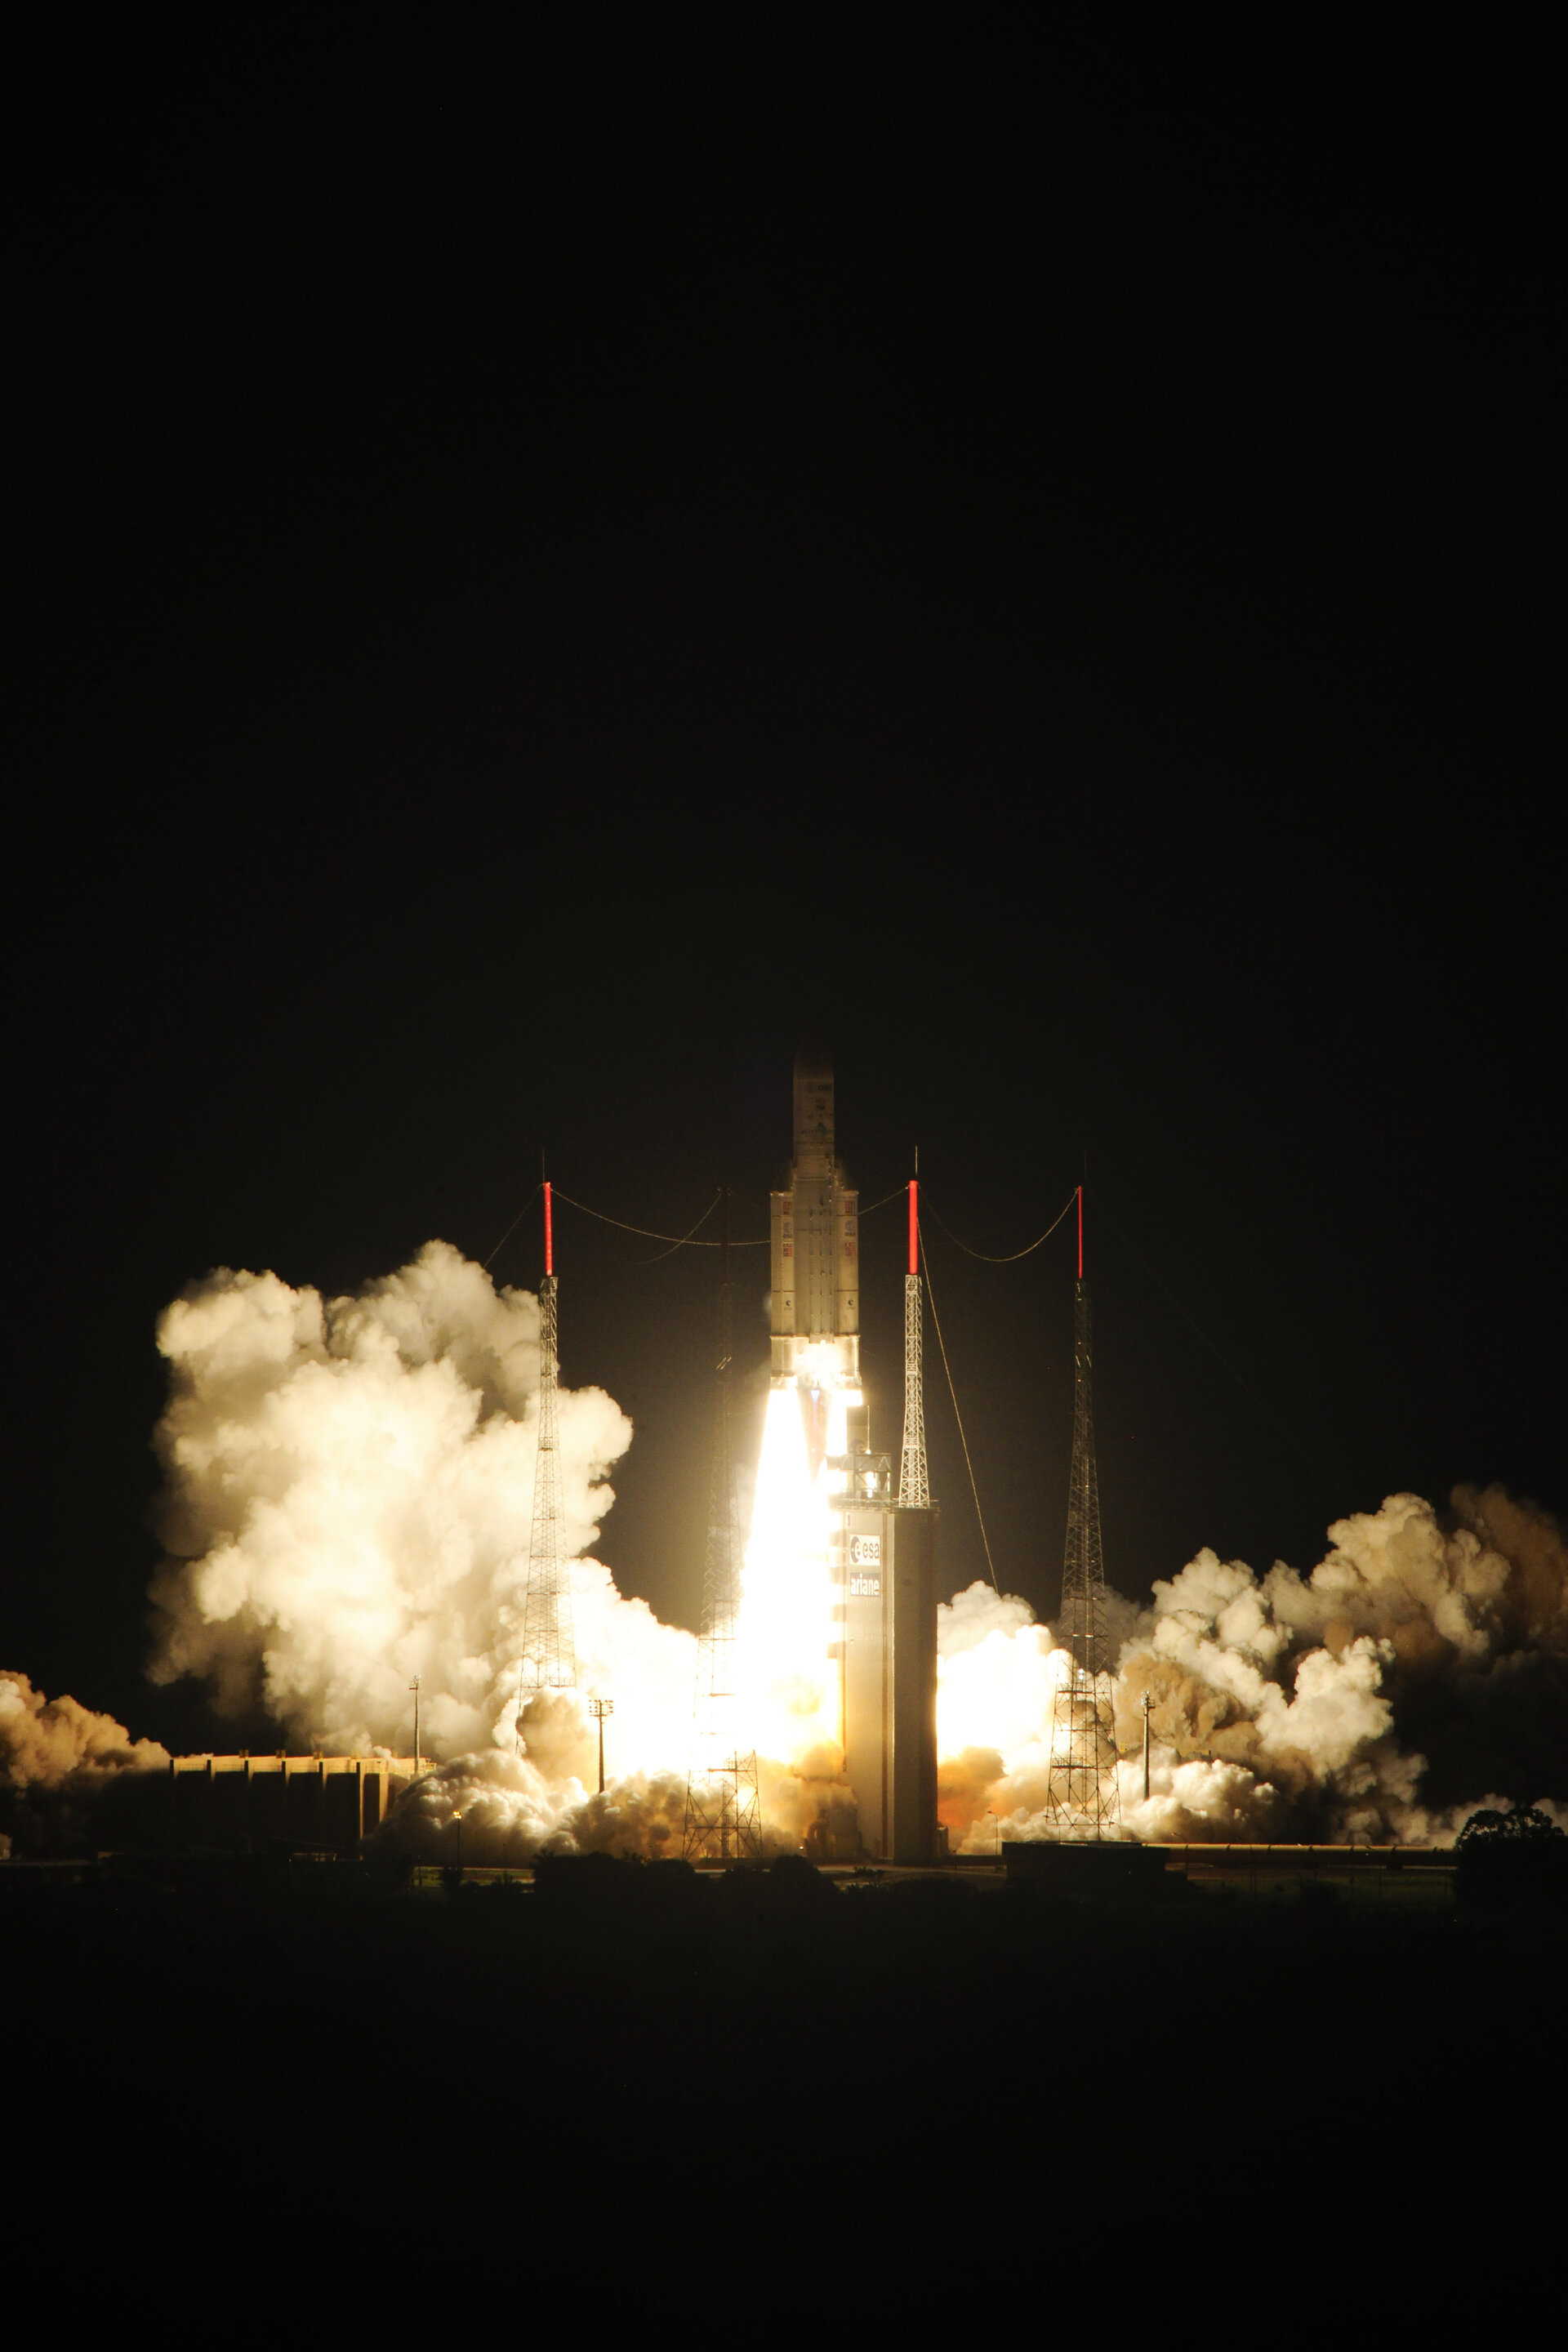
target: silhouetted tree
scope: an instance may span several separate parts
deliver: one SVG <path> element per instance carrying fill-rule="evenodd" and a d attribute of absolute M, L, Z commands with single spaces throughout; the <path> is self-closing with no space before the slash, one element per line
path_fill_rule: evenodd
<path fill-rule="evenodd" d="M 1537 1806 L 1521 1803 L 1503 1812 L 1491 1808 L 1479 1811 L 1467 1822 L 1457 1841 L 1456 1891 L 1461 1902 L 1480 1908 L 1509 1907 L 1521 1904 L 1560 1911 L 1568 1910 L 1568 1836 Z"/>
<path fill-rule="evenodd" d="M 1497 1840 L 1563 1840 L 1565 1832 L 1538 1806 L 1521 1803 L 1503 1813 L 1492 1809 L 1482 1809 L 1472 1814 L 1459 1833 L 1457 1843 L 1459 1848 Z"/>

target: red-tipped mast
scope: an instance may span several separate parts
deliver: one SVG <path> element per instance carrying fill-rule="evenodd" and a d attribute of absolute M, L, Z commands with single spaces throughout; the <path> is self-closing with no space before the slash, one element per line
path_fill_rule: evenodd
<path fill-rule="evenodd" d="M 919 1268 L 918 1179 L 909 1182 L 909 1268 L 905 1284 L 905 1407 L 903 1442 L 900 1476 L 899 1503 L 902 1508 L 930 1509 L 931 1500 L 924 1432 L 921 1352 L 922 1295 Z"/>
<path fill-rule="evenodd" d="M 543 1184 L 545 1275 L 553 1276 L 552 1190 L 551 1183 L 547 1180 Z"/>
<path fill-rule="evenodd" d="M 1078 1220 L 1078 1279 L 1080 1283 L 1083 1278 L 1083 1188 L 1081 1183 L 1077 1189 Z"/>

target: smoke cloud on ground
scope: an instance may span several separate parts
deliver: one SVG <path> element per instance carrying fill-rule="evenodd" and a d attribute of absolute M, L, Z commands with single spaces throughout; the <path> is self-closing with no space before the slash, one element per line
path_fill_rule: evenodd
<path fill-rule="evenodd" d="M 68 1695 L 51 1701 L 22 1672 L 0 1670 L 0 1860 L 14 1851 L 47 1851 L 85 1844 L 89 1827 L 121 1789 L 139 1777 L 169 1766 L 169 1753 L 153 1739 L 133 1739 L 114 1717 L 89 1709 Z"/>
<path fill-rule="evenodd" d="M 692 1721 L 696 1641 L 623 1596 L 589 1549 L 614 1496 L 606 1475 L 631 1441 L 628 1419 L 599 1389 L 560 1391 L 562 1488 L 572 1570 L 579 1688 L 531 1702 L 519 1747 L 514 1721 L 537 1436 L 539 1304 L 434 1242 L 407 1267 L 332 1300 L 268 1275 L 219 1271 L 188 1289 L 160 1319 L 171 1394 L 157 1433 L 165 1557 L 154 1581 L 153 1678 L 200 1677 L 220 1716 L 262 1709 L 297 1748 L 406 1756 L 412 1746 L 412 1681 L 421 1680 L 423 1752 L 437 1760 L 395 1812 L 391 1832 L 430 1857 L 504 1862 L 542 1851 L 679 1852 Z M 1142 1609 L 1110 1596 L 1122 1823 L 1152 1839 L 1449 1837 L 1478 1803 L 1568 1796 L 1568 1546 L 1552 1517 L 1494 1488 L 1457 1490 L 1447 1514 L 1406 1495 L 1333 1526 L 1327 1557 L 1305 1577 L 1280 1562 L 1265 1575 L 1203 1550 Z M 940 1611 L 941 1810 L 954 1844 L 969 1852 L 1050 1832 L 1047 1801 L 1053 1694 L 1068 1659 L 1024 1601 L 976 1584 Z M 0 1677 L 0 1758 L 12 1790 L 99 1787 L 107 1777 L 167 1763 L 163 1750 L 67 1698 L 48 1703 L 19 1674 Z M 823 1815 L 847 1823 L 841 1756 L 817 1707 L 773 1710 L 786 1753 L 759 1757 L 762 1807 L 774 1845 L 794 1847 Z M 827 1675 L 815 1619 L 802 1657 L 769 1618 L 768 1670 L 816 1694 Z M 586 1694 L 614 1696 L 603 1794 Z M 1142 1800 L 1143 1694 L 1151 1698 L 1151 1796 Z"/>
<path fill-rule="evenodd" d="M 579 1689 L 531 1701 L 518 1753 L 515 1715 L 537 1440 L 539 1303 L 530 1293 L 501 1289 L 446 1244 L 430 1243 L 413 1264 L 348 1299 L 290 1287 L 274 1276 L 221 1271 L 193 1286 L 162 1317 L 158 1342 L 171 1367 L 171 1397 L 155 1441 L 166 1477 L 160 1518 L 167 1556 L 155 1580 L 154 1678 L 201 1677 L 220 1714 L 262 1707 L 300 1745 L 336 1752 L 406 1754 L 412 1746 L 411 1682 L 421 1678 L 423 1751 L 437 1760 L 398 1811 L 395 1832 L 426 1854 L 503 1862 L 542 1850 L 679 1851 L 692 1724 L 697 1643 L 619 1592 L 602 1562 L 578 1556 L 571 1570 Z M 558 1400 L 565 1549 L 584 1554 L 614 1497 L 605 1475 L 631 1440 L 629 1421 L 602 1391 L 561 1389 Z M 845 1802 L 838 1751 L 809 1725 L 800 1753 L 761 1761 L 763 1806 L 776 1844 L 795 1845 L 825 1806 Z M 583 1696 L 612 1695 L 608 1790 L 596 1793 L 596 1738 Z"/>
<path fill-rule="evenodd" d="M 1493 1488 L 1460 1487 L 1444 1517 L 1420 1497 L 1403 1494 L 1332 1526 L 1328 1556 L 1306 1577 L 1279 1562 L 1263 1577 L 1204 1549 L 1140 1612 L 1112 1594 L 1111 1632 L 1121 1643 L 1114 1694 L 1122 1823 L 1142 1839 L 1451 1839 L 1486 1790 L 1553 1800 L 1568 1796 L 1568 1544 L 1552 1515 Z M 1005 1837 L 1047 1836 L 1051 1694 L 1069 1662 L 1023 1602 L 976 1585 L 940 1612 L 942 1811 L 955 1843 L 980 1852 Z M 1142 1799 L 1142 1697 L 1151 1696 L 1151 1795 Z"/>
<path fill-rule="evenodd" d="M 0 1671 L 0 1777 L 15 1790 L 52 1789 L 72 1782 L 88 1789 L 122 1772 L 167 1768 L 169 1753 L 156 1741 L 132 1738 L 124 1727 L 110 1716 L 90 1710 L 68 1695 L 50 1701 L 20 1671 Z"/>
<path fill-rule="evenodd" d="M 530 1293 L 500 1288 L 447 1244 L 430 1243 L 409 1265 L 353 1297 L 328 1300 L 268 1275 L 219 1271 L 187 1291 L 161 1318 L 158 1344 L 171 1365 L 171 1398 L 156 1437 L 166 1480 L 160 1523 L 168 1556 L 156 1579 L 154 1678 L 203 1677 L 219 1711 L 237 1715 L 258 1704 L 299 1742 L 344 1753 L 410 1752 L 414 1677 L 422 1685 L 422 1743 L 438 1757 L 512 1745 L 537 1444 L 539 1310 Z M 602 1563 L 579 1557 L 572 1576 L 581 1683 L 616 1690 L 617 1737 L 631 1752 L 684 1763 L 694 1664 L 693 1637 L 658 1623 L 643 1602 L 622 1600 Z M 562 1388 L 558 1405 L 564 1549 L 586 1553 L 614 1497 L 605 1475 L 631 1441 L 628 1419 L 602 1390 Z M 586 1769 L 585 1727 L 539 1724 L 553 1777 Z"/>

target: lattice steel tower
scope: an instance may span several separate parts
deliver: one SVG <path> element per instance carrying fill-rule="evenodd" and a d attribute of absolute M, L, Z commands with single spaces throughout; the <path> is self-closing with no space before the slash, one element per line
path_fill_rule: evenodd
<path fill-rule="evenodd" d="M 710 1479 L 692 1743 L 684 1819 L 683 1853 L 687 1859 L 713 1858 L 726 1861 L 760 1855 L 762 1827 L 755 1751 L 743 1747 L 737 1682 L 738 1624 L 741 1598 L 742 1543 L 732 1475 L 731 1299 L 728 1229 L 728 1193 L 721 1195 L 721 1263 L 714 1441 Z"/>
<path fill-rule="evenodd" d="M 1120 1820 L 1112 1702 L 1112 1669 L 1106 1626 L 1106 1597 L 1092 1416 L 1092 1354 L 1089 1291 L 1083 1275 L 1083 1204 L 1081 1185 L 1078 1196 L 1079 1251 L 1075 1303 L 1074 1423 L 1059 1638 L 1073 1658 L 1069 1676 L 1056 1690 L 1047 1803 L 1058 1836 L 1075 1840 L 1100 1839 L 1118 1833 Z"/>
<path fill-rule="evenodd" d="M 541 1376 L 535 1483 L 518 1704 L 518 1735 L 521 1743 L 522 1709 L 535 1691 L 574 1689 L 577 1680 L 570 1561 L 564 1555 L 557 1407 L 558 1362 L 556 1281 L 553 1274 L 551 1185 L 543 1185 L 546 1270 L 540 1289 Z"/>
<path fill-rule="evenodd" d="M 921 1349 L 922 1318 L 921 1282 L 919 1268 L 918 1180 L 909 1184 L 909 1265 L 905 1286 L 905 1413 L 899 1495 L 900 1507 L 929 1510 L 931 1504 L 924 1428 Z"/>

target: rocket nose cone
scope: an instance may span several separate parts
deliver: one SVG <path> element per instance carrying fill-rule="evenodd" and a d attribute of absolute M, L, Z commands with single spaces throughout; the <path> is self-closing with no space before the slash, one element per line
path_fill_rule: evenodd
<path fill-rule="evenodd" d="M 794 1076 L 794 1115 L 795 1157 L 797 1173 L 815 1178 L 830 1174 L 833 1153 L 834 1114 L 834 1080 L 831 1064 L 826 1054 L 814 1045 L 804 1045 L 795 1055 Z"/>

